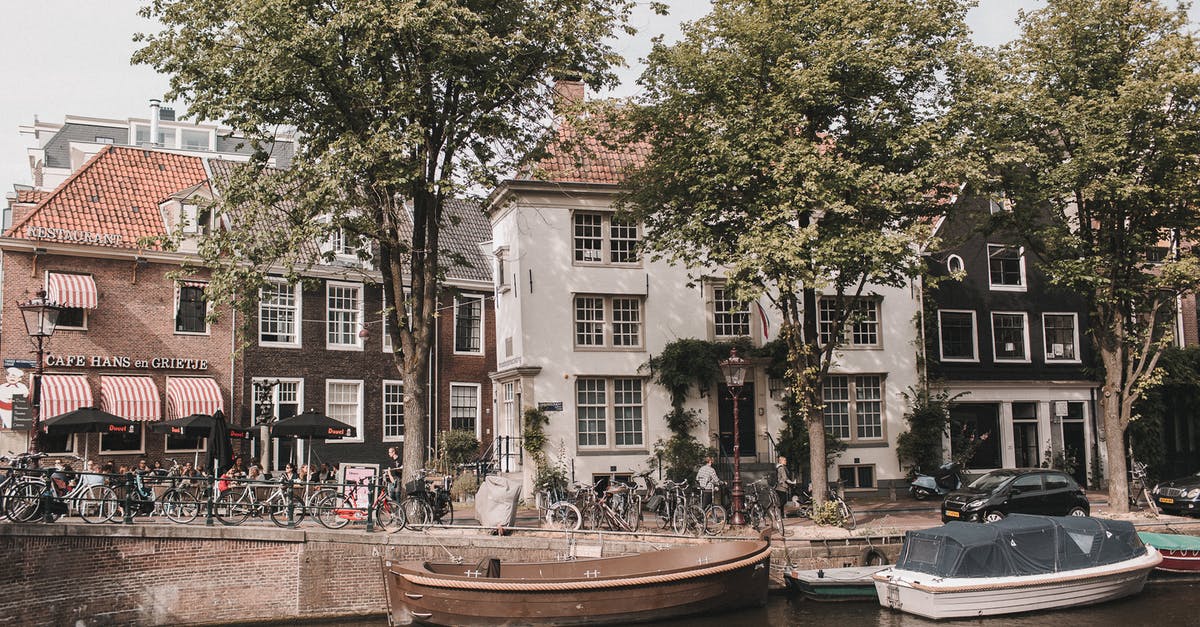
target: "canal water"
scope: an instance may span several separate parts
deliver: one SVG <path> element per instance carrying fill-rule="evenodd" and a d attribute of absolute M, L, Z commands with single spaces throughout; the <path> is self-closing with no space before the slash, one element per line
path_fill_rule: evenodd
<path fill-rule="evenodd" d="M 1141 595 L 1093 606 L 1012 616 L 936 622 L 880 607 L 876 604 L 862 602 L 822 603 L 793 598 L 782 594 L 772 595 L 766 607 L 742 611 L 653 623 L 657 627 L 784 627 L 796 625 L 835 625 L 839 627 L 922 627 L 926 626 L 955 627 L 967 626 L 1004 627 L 1076 627 L 1157 625 L 1161 627 L 1200 625 L 1200 582 L 1179 582 L 1149 583 Z M 387 621 L 338 623 L 338 627 L 378 627 Z"/>

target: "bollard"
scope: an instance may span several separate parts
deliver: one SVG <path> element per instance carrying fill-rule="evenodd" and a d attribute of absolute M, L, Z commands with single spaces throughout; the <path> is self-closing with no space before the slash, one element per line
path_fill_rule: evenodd
<path fill-rule="evenodd" d="M 54 499 L 53 469 L 48 468 L 44 470 L 45 476 L 45 483 L 41 498 L 40 506 L 42 510 L 42 520 L 45 524 L 54 522 L 52 507 Z"/>
<path fill-rule="evenodd" d="M 368 481 L 367 509 L 366 516 L 366 531 L 371 532 L 375 530 L 374 517 L 374 507 L 377 484 L 373 475 Z"/>
<path fill-rule="evenodd" d="M 286 475 L 283 481 L 286 499 L 287 499 L 287 528 L 292 529 L 296 528 L 295 513 L 295 496 L 293 486 L 293 479 L 291 475 Z"/>
<path fill-rule="evenodd" d="M 208 491 L 206 507 L 207 511 L 205 523 L 206 526 L 214 526 L 214 501 L 216 494 L 216 476 L 211 476 L 206 479 L 208 479 Z"/>
<path fill-rule="evenodd" d="M 123 511 L 123 524 L 133 524 L 133 494 L 135 489 L 134 476 L 132 472 L 126 474 L 125 479 L 125 489 Z"/>

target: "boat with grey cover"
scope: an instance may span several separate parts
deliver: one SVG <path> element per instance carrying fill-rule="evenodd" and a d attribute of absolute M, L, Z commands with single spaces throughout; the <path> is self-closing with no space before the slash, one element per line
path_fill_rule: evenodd
<path fill-rule="evenodd" d="M 1131 522 L 1084 517 L 1057 517 L 1013 515 L 993 524 L 951 522 L 937 528 L 907 532 L 897 565 L 873 576 L 881 605 L 933 619 L 990 616 L 1093 604 L 1139 593 L 1149 573 L 1163 560 L 1157 549 L 1143 544 Z"/>

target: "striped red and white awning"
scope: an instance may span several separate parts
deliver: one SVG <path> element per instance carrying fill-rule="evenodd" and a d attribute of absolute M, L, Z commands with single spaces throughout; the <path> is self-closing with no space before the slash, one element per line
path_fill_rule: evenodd
<path fill-rule="evenodd" d="M 98 306 L 97 288 L 94 279 L 91 275 L 54 273 L 50 272 L 47 277 L 47 295 L 48 299 L 63 307 L 73 308 L 94 309 Z"/>
<path fill-rule="evenodd" d="M 168 419 L 182 418 L 194 414 L 212 414 L 216 411 L 224 408 L 222 393 L 218 385 L 214 379 L 207 377 L 172 377 L 167 380 L 166 390 Z"/>
<path fill-rule="evenodd" d="M 45 418 L 49 418 L 70 412 L 82 408 L 93 406 L 93 398 L 91 389 L 85 376 L 81 375 L 43 375 L 42 382 L 40 404 L 40 415 Z"/>
<path fill-rule="evenodd" d="M 137 421 L 157 421 L 161 419 L 161 403 L 157 387 L 151 377 L 119 376 L 101 376 L 101 409 L 127 419 Z"/>

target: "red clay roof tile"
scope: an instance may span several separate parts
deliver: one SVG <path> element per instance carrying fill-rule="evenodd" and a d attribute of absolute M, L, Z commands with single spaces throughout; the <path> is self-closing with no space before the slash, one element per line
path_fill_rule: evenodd
<path fill-rule="evenodd" d="M 39 229 L 62 229 L 103 234 L 119 234 L 119 240 L 112 238 L 84 242 L 94 245 L 119 248 L 143 248 L 137 244 L 141 238 L 165 235 L 165 229 L 158 204 L 174 193 L 207 180 L 201 158 L 139 148 L 106 146 L 38 204 L 27 216 L 11 228 L 6 236 L 23 239 L 37 239 Z"/>

